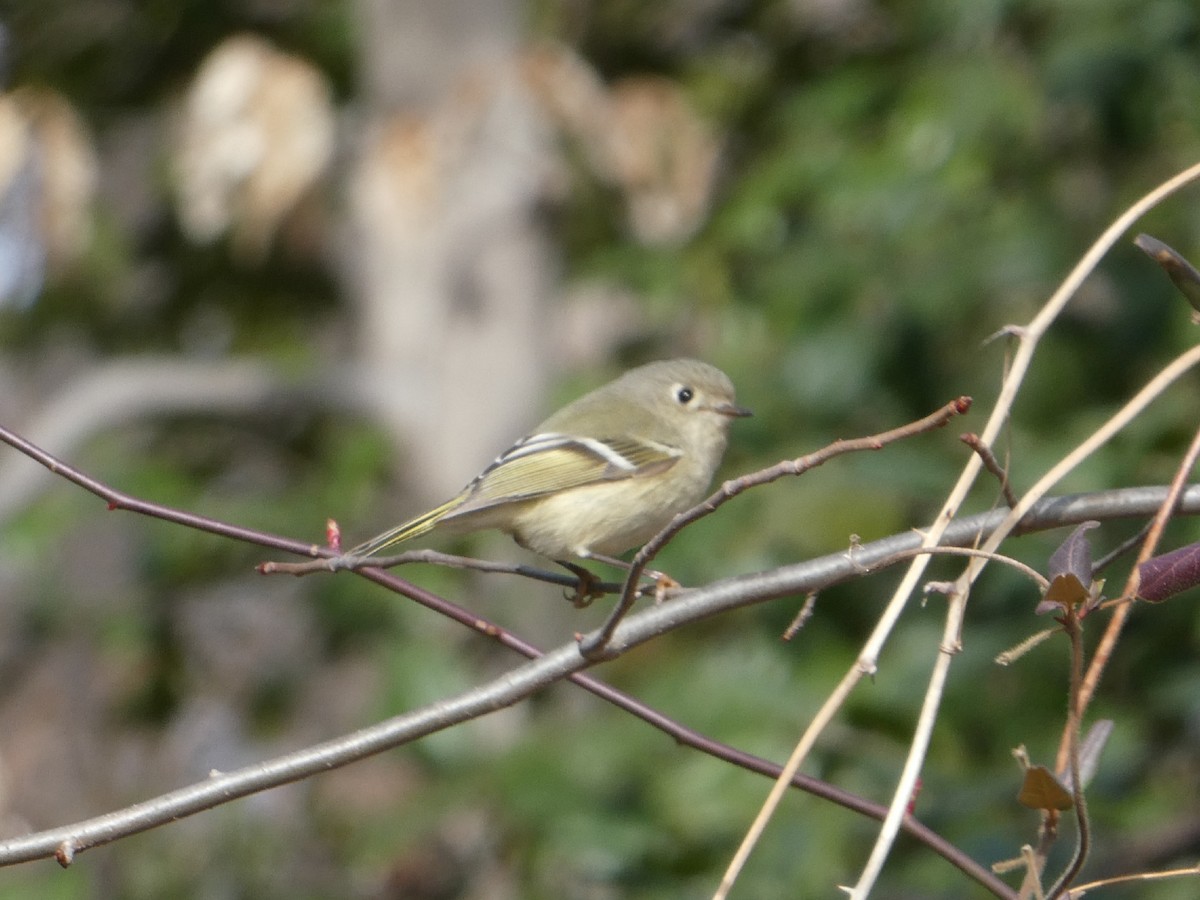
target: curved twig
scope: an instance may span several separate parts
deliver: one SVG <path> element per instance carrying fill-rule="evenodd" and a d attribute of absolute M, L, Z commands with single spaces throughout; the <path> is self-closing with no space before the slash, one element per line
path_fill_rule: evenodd
<path fill-rule="evenodd" d="M 785 477 L 798 476 L 819 466 L 833 458 L 847 453 L 881 449 L 891 443 L 943 427 L 954 417 L 966 413 L 971 407 L 971 397 L 960 396 L 924 418 L 881 433 L 860 438 L 838 440 L 808 455 L 782 462 L 724 483 L 718 491 L 692 509 L 678 515 L 636 553 L 631 563 L 619 603 L 601 628 L 580 645 L 585 655 L 594 658 L 601 654 L 616 627 L 637 599 L 641 576 L 651 561 L 683 528 L 708 515 L 736 496 L 751 488 L 767 484 Z"/>

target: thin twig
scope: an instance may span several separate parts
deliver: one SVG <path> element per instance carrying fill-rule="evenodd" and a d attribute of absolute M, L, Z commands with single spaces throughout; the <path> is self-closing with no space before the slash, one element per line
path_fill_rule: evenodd
<path fill-rule="evenodd" d="M 1086 711 L 1132 609 L 1138 586 L 1140 565 L 1155 554 L 1168 520 L 1175 514 L 1191 473 L 1200 457 L 1200 430 L 1198 430 L 1178 466 L 1167 495 L 1155 516 L 1111 618 L 1098 644 L 1080 687 L 1080 716 Z M 1069 743 L 1069 735 L 1064 729 L 1057 756 L 1057 768 L 1061 771 Z"/>
<path fill-rule="evenodd" d="M 1128 538 L 1118 544 L 1093 563 L 1093 573 L 1098 574 L 1104 572 L 1110 565 L 1130 550 L 1140 545 L 1150 532 L 1153 523 L 1149 522 Z"/>
<path fill-rule="evenodd" d="M 567 676 L 608 700 L 615 691 L 578 671 L 586 665 L 573 642 L 518 669 L 496 682 L 326 743 L 231 773 L 215 775 L 207 781 L 86 822 L 0 842 L 0 865 L 57 854 L 66 860 L 79 850 L 150 828 L 255 792 L 319 773 L 519 700 L 541 686 Z M 614 645 L 627 649 L 689 622 L 739 606 L 827 586 L 856 576 L 862 568 L 920 540 L 912 533 L 858 546 L 853 563 L 840 553 L 761 574 L 727 579 L 690 592 L 669 604 L 649 608 L 626 620 L 615 637 Z M 54 472 L 106 500 L 112 509 L 127 509 L 186 525 L 197 522 L 207 531 L 302 555 L 313 553 L 311 545 L 206 519 L 131 497 L 101 484 L 0 426 L 0 439 L 33 457 Z M 1100 518 L 1145 516 L 1161 503 L 1165 488 L 1138 488 L 1051 499 L 1029 510 L 1018 531 L 1037 530 Z M 444 614 L 526 655 L 538 652 L 514 636 L 460 608 L 388 573 L 369 567 L 360 575 Z M 1001 521 L 997 511 L 956 521 L 945 533 L 946 540 L 970 544 Z M 946 857 L 999 896 L 1013 896 L 1001 881 L 986 882 L 989 872 L 977 877 L 971 862 Z M 630 711 L 659 728 L 670 721 L 633 701 Z M 1184 511 L 1200 514 L 1200 488 L 1185 493 Z M 740 756 L 729 760 L 773 775 L 778 769 L 757 769 Z"/>
<path fill-rule="evenodd" d="M 1003 525 L 989 536 L 982 546 L 985 551 L 994 551 L 1010 533 L 1009 523 L 1017 522 L 1028 508 L 1137 416 L 1172 383 L 1200 362 L 1200 347 L 1193 347 L 1176 358 L 1161 371 L 1113 416 L 1034 484 L 1008 514 Z M 911 788 L 919 774 L 924 748 L 928 746 L 928 738 L 916 736 L 905 768 L 893 797 L 891 809 L 873 853 L 864 871 L 865 886 L 862 877 L 852 897 L 864 900 L 879 871 L 894 838 L 903 812 L 904 787 Z M 986 563 L 984 559 L 972 559 L 959 581 L 959 592 L 964 598 Z M 941 691 L 940 666 L 949 659 L 943 654 L 938 659 L 928 692 Z M 932 729 L 933 720 L 926 720 L 925 727 Z"/>
<path fill-rule="evenodd" d="M 578 586 L 578 578 L 572 575 L 548 571 L 522 563 L 508 563 L 450 554 L 430 549 L 419 549 L 384 557 L 356 557 L 343 555 L 329 548 L 319 548 L 321 558 L 298 562 L 265 561 L 256 567 L 261 574 L 290 574 L 298 577 L 316 573 L 327 573 L 341 571 L 357 571 L 367 568 L 390 569 L 404 564 L 422 563 L 487 573 L 511 574 L 570 588 Z M 597 581 L 592 587 L 596 591 L 611 594 L 621 591 L 623 584 Z"/>
<path fill-rule="evenodd" d="M 981 458 L 984 468 L 996 478 L 1000 486 L 1006 505 L 1010 508 L 1016 505 L 1016 497 L 1012 489 L 1006 469 L 1001 466 L 990 446 L 974 433 L 968 433 L 961 436 L 962 442 L 972 449 Z"/>
<path fill-rule="evenodd" d="M 115 489 L 85 474 L 7 428 L 0 426 L 0 440 L 44 466 L 51 472 L 64 478 L 105 501 L 110 510 L 126 510 L 225 537 L 304 556 L 319 556 L 322 550 L 319 546 L 281 537 L 268 533 L 233 525 L 140 499 Z"/>
<path fill-rule="evenodd" d="M 754 574 L 735 576 L 679 593 L 671 602 L 641 611 L 614 635 L 614 643 L 622 649 L 688 623 L 740 607 L 830 587 L 861 575 L 862 569 L 888 557 L 926 544 L 921 532 L 909 531 L 858 546 L 852 559 L 840 552 Z M 123 509 L 253 544 L 303 556 L 320 556 L 327 548 L 202 517 L 130 496 L 99 482 L 0 425 L 0 440 L 34 459 L 53 472 L 106 501 L 111 510 Z M 1010 532 L 1024 534 L 1078 524 L 1085 521 L 1146 517 L 1160 508 L 1169 490 L 1164 486 L 1146 486 L 1048 498 L 1031 505 Z M 478 627 L 479 618 L 446 601 L 435 602 L 415 585 L 371 567 L 373 581 L 485 634 L 494 634 L 496 626 Z M 1009 510 L 994 510 L 950 522 L 943 531 L 944 545 L 969 546 L 1003 524 L 1008 529 Z M 1189 486 L 1180 500 L 1179 513 L 1200 515 L 1200 486 Z"/>
<path fill-rule="evenodd" d="M 1047 900 L 1056 900 L 1070 885 L 1086 862 L 1090 845 L 1090 828 L 1082 782 L 1079 747 L 1083 711 L 1080 705 L 1083 670 L 1082 626 L 1075 607 L 1070 607 L 1061 621 L 1070 641 L 1071 663 L 1067 721 L 1070 779 L 1077 825 L 1077 836 L 1076 847 L 1071 860 L 1064 871 L 1047 894 Z"/>
<path fill-rule="evenodd" d="M 1009 566 L 1027 577 L 1043 592 L 1049 587 L 1049 582 L 1040 572 L 1015 558 L 977 548 L 948 546 L 928 547 L 920 546 L 904 550 L 864 568 L 864 573 L 873 573 L 922 555 L 941 555 L 980 558 Z"/>
<path fill-rule="evenodd" d="M 779 766 L 715 741 L 679 723 L 597 679 L 578 670 L 587 664 L 577 656 L 573 642 L 547 655 L 507 631 L 378 568 L 368 566 L 357 571 L 363 577 L 440 612 L 534 660 L 494 683 L 330 741 L 229 773 L 215 773 L 205 781 L 93 819 L 0 842 L 0 866 L 53 855 L 63 866 L 71 864 L 78 852 L 191 815 L 244 796 L 327 771 L 516 702 L 563 677 L 672 736 L 678 742 L 747 769 L 773 777 L 779 774 Z M 0 440 L 29 455 L 53 472 L 104 499 L 111 509 L 125 509 L 193 527 L 200 522 L 206 531 L 298 553 L 320 554 L 337 552 L 230 525 L 129 496 L 106 485 L 59 460 L 0 425 Z M 998 897 L 1013 897 L 1012 890 L 985 868 L 916 821 L 910 821 L 906 826 L 913 835 Z M 793 778 L 794 786 L 866 815 L 881 818 L 884 808 L 809 776 Z"/>
<path fill-rule="evenodd" d="M 1010 329 L 1020 338 L 996 403 L 980 436 L 984 443 L 992 446 L 1008 419 L 1041 338 L 1083 282 L 1116 241 L 1146 212 L 1167 196 L 1200 177 L 1200 164 L 1196 164 L 1150 192 L 1129 208 L 1101 235 L 1027 326 Z M 856 662 L 828 698 L 799 741 L 784 772 L 797 770 L 820 734 L 862 676 L 875 671 L 880 652 L 925 569 L 929 558 L 917 557 L 898 586 Z M 917 738 L 895 789 L 887 817 L 860 877 L 850 894 L 852 900 L 866 900 L 890 851 L 924 760 L 915 747 L 927 745 L 927 739 Z M 976 481 L 982 462 L 978 456 L 970 458 L 923 541 L 928 545 L 939 544 L 946 526 L 955 515 Z M 781 795 L 777 782 L 755 824 L 750 829 L 716 894 L 718 898 L 725 896 Z M 972 559 L 961 581 L 963 598 L 984 564 Z M 1015 508 L 1007 519 L 1018 522 L 1022 516 Z M 1027 494 L 1032 502 L 1045 493 Z"/>
<path fill-rule="evenodd" d="M 838 440 L 808 455 L 785 461 L 723 483 L 721 488 L 700 504 L 677 516 L 634 555 L 619 602 L 602 627 L 581 646 L 582 652 L 590 658 L 599 658 L 620 622 L 635 602 L 640 579 L 647 566 L 676 534 L 690 524 L 712 513 L 725 503 L 747 490 L 790 476 L 798 476 L 836 457 L 847 453 L 879 450 L 891 443 L 943 427 L 954 417 L 967 413 L 971 404 L 970 397 L 960 397 L 921 419 L 878 434 L 859 438 Z"/>
<path fill-rule="evenodd" d="M 800 609 L 781 635 L 782 640 L 791 642 L 813 615 L 818 592 L 811 591 L 806 594 L 805 599 Z"/>
<path fill-rule="evenodd" d="M 1080 897 L 1099 888 L 1134 882 L 1146 882 L 1188 877 L 1200 876 L 1200 862 L 1192 866 L 1154 872 L 1145 872 L 1105 878 L 1079 885 L 1074 889 Z"/>
<path fill-rule="evenodd" d="M 1113 416 L 1082 443 L 1035 483 L 1006 517 L 1006 522 L 1016 523 L 1028 508 L 1047 493 L 1055 484 L 1073 470 L 1137 416 L 1172 383 L 1200 362 L 1200 347 L 1193 347 L 1172 361 Z M 876 847 L 852 896 L 856 900 L 864 900 L 878 875 L 896 834 L 904 808 L 905 787 L 910 791 L 918 776 L 923 759 L 923 748 L 928 746 L 928 739 L 914 738 L 913 748 L 892 800 L 891 812 L 881 831 Z M 985 560 L 973 559 L 959 580 L 960 592 L 964 598 L 985 564 Z M 1006 523 L 990 535 L 981 548 L 993 552 L 1009 534 L 1009 527 Z M 931 677 L 929 691 L 941 689 L 936 665 L 935 674 Z M 943 654 L 938 661 L 939 665 L 948 659 Z M 925 724 L 932 730 L 931 719 Z"/>

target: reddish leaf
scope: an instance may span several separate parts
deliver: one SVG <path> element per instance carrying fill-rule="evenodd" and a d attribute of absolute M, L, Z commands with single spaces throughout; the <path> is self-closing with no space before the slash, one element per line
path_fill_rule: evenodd
<path fill-rule="evenodd" d="M 1049 587 L 1035 612 L 1042 614 L 1060 609 L 1065 611 L 1069 607 L 1088 603 L 1091 597 L 1090 588 L 1092 581 L 1092 556 L 1090 542 L 1086 536 L 1086 532 L 1098 526 L 1099 522 L 1089 521 L 1079 525 L 1055 551 L 1051 556 L 1048 565 Z"/>
<path fill-rule="evenodd" d="M 1177 288 L 1184 296 L 1187 301 L 1195 310 L 1200 311 L 1200 272 L 1181 255 L 1165 243 L 1145 234 L 1139 234 L 1134 241 L 1135 245 L 1160 265 Z"/>
<path fill-rule="evenodd" d="M 1072 574 L 1081 584 L 1090 584 L 1093 576 L 1091 547 L 1085 533 L 1099 526 L 1098 521 L 1087 521 L 1076 527 L 1068 537 L 1055 551 L 1049 559 L 1047 574 L 1052 581 L 1060 575 Z"/>
<path fill-rule="evenodd" d="M 1151 602 L 1160 602 L 1200 583 L 1200 543 L 1189 545 L 1159 556 L 1153 557 L 1140 565 L 1138 595 L 1141 599 Z"/>

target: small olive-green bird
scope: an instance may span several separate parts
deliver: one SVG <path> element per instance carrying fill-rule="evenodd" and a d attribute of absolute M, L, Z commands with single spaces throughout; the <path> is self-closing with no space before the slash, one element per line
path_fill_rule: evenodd
<path fill-rule="evenodd" d="M 640 366 L 560 409 L 491 463 L 457 495 L 441 505 L 354 548 L 349 555 L 362 558 L 439 528 L 457 534 L 492 528 L 508 533 L 521 545 L 552 560 L 564 562 L 570 558 L 611 558 L 645 543 L 679 513 L 702 501 L 725 452 L 731 420 L 752 414 L 736 404 L 734 387 L 726 374 L 711 365 L 691 359 L 673 359 Z"/>

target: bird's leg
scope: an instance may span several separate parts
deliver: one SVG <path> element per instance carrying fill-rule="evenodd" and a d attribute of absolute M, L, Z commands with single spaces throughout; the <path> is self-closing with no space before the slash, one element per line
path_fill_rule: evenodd
<path fill-rule="evenodd" d="M 654 594 L 656 603 L 662 603 L 668 591 L 681 587 L 682 585 L 670 576 L 660 571 L 648 569 L 642 572 L 642 577 L 648 578 L 654 582 Z M 625 570 L 630 571 L 632 567 L 630 563 L 617 558 L 600 554 L 590 554 L 588 557 Z M 639 589 L 639 595 L 643 593 L 645 589 Z"/>
<path fill-rule="evenodd" d="M 595 599 L 604 595 L 604 591 L 601 586 L 602 582 L 595 574 L 584 568 L 571 562 L 556 559 L 557 563 L 574 574 L 578 580 L 574 593 L 564 596 L 577 608 L 582 608 L 591 604 Z"/>

